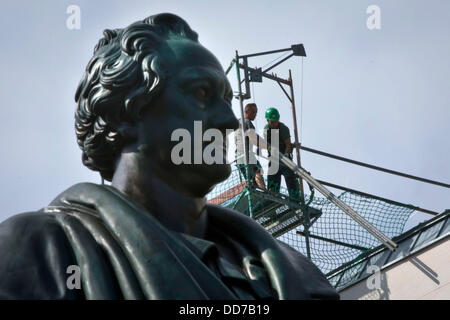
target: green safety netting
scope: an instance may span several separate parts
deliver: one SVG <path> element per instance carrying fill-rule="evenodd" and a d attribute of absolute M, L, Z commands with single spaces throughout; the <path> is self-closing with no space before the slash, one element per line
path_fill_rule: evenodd
<path fill-rule="evenodd" d="M 255 183 L 247 183 L 244 175 L 234 164 L 232 172 L 228 179 L 215 187 L 207 196 L 208 202 L 236 210 L 253 218 L 270 233 L 278 239 L 286 243 L 306 256 L 308 255 L 307 244 L 308 240 L 310 258 L 321 271 L 326 274 L 345 264 L 355 261 L 367 251 L 380 245 L 380 242 L 327 199 L 316 193 L 311 195 L 304 194 L 304 202 L 289 197 L 286 188 L 280 187 L 280 193 L 275 193 L 257 188 Z M 409 205 L 396 205 L 380 200 L 348 192 L 345 192 L 337 196 L 373 225 L 390 238 L 401 234 L 408 219 L 415 209 Z M 347 274 L 340 280 L 339 285 L 351 282 L 361 270 L 355 270 L 354 274 Z M 306 240 L 305 235 L 309 235 Z"/>

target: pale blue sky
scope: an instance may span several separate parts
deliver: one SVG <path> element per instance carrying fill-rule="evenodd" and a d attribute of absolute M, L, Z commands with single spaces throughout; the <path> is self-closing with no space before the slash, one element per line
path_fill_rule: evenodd
<path fill-rule="evenodd" d="M 212 51 L 226 68 L 237 50 L 242 54 L 288 47 L 295 43 L 304 43 L 308 57 L 304 61 L 304 82 L 303 111 L 300 115 L 300 59 L 296 58 L 274 70 L 280 76 L 287 76 L 287 68 L 293 69 L 303 145 L 380 166 L 444 182 L 450 183 L 449 146 L 450 108 L 450 41 L 450 1 L 403 0 L 303 1 L 171 1 L 55 1 L 42 1 L 2 1 L 0 18 L 2 49 L 0 53 L 2 105 L 0 109 L 2 157 L 0 161 L 0 221 L 14 214 L 38 209 L 46 205 L 62 191 L 75 183 L 85 181 L 99 182 L 98 175 L 83 167 L 73 128 L 74 94 L 79 80 L 97 42 L 105 28 L 123 27 L 135 21 L 160 12 L 171 12 L 182 16 L 199 34 L 199 41 Z M 302 165 L 318 178 L 384 197 L 441 212 L 450 206 L 450 190 L 393 176 L 302 152 Z M 292 129 L 292 118 L 287 100 L 276 84 L 266 83 L 254 85 L 255 100 L 260 110 L 255 123 L 259 130 L 265 125 L 263 111 L 271 105 L 279 108 L 284 122 Z M 66 8 L 73 3 L 81 8 L 81 30 L 66 29 Z M 381 30 L 368 30 L 366 8 L 373 3 L 381 8 Z M 253 65 L 263 66 L 267 60 L 254 60 Z M 233 71 L 229 79 L 236 90 Z M 238 115 L 238 105 L 235 101 L 233 108 Z M 416 222 L 424 217 L 415 216 Z"/>

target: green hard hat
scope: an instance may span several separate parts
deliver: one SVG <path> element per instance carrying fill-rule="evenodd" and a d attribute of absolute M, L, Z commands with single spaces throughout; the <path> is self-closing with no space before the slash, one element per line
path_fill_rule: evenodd
<path fill-rule="evenodd" d="M 277 109 L 275 108 L 268 108 L 265 113 L 265 118 L 271 121 L 278 121 L 280 117 L 280 115 Z"/>

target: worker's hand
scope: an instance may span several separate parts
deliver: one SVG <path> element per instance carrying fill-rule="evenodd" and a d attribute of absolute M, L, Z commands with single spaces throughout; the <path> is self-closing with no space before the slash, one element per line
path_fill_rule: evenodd
<path fill-rule="evenodd" d="M 296 142 L 293 142 L 292 145 L 293 148 L 298 148 L 296 147 L 300 148 L 301 146 L 301 144 Z"/>
<path fill-rule="evenodd" d="M 292 146 L 290 139 L 291 138 L 287 138 L 284 140 L 285 146 L 286 146 L 284 152 L 285 150 L 285 153 L 289 154 L 290 152 L 291 154 L 293 149 Z"/>

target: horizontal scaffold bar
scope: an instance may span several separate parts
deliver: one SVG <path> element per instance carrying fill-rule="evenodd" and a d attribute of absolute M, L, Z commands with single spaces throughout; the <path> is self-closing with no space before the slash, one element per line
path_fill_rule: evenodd
<path fill-rule="evenodd" d="M 324 156 L 336 159 L 342 161 L 370 168 L 376 170 L 412 179 L 440 186 L 450 188 L 450 184 L 445 183 L 436 181 L 415 176 L 388 169 L 376 166 L 358 161 L 346 158 L 328 153 L 299 145 L 302 150 L 314 153 Z"/>

